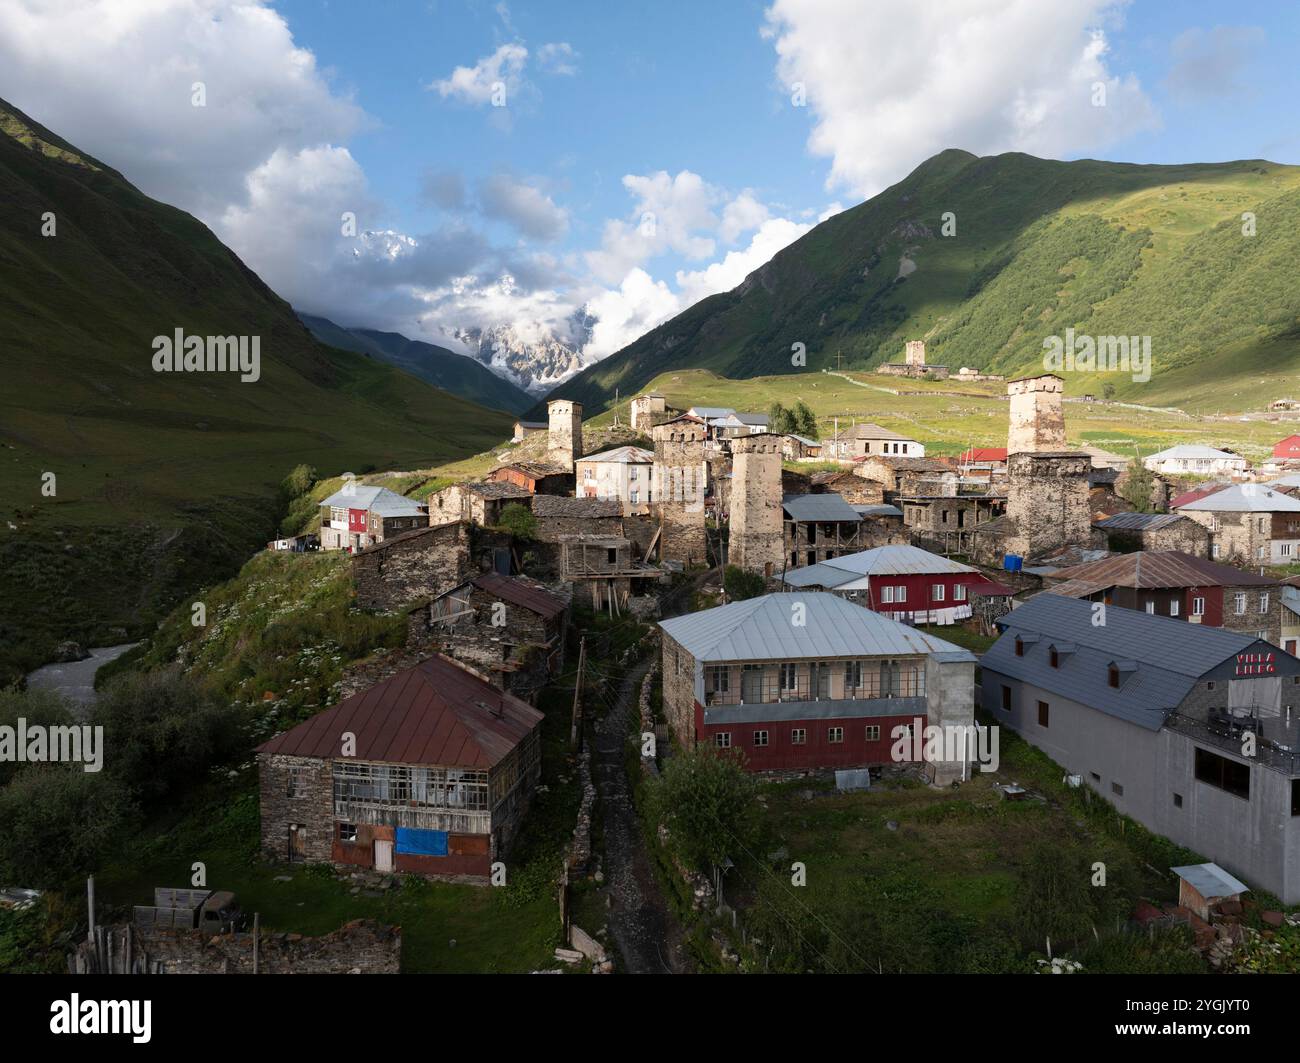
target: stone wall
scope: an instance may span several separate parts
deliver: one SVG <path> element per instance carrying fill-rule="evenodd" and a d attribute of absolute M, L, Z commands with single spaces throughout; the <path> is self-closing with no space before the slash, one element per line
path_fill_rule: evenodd
<path fill-rule="evenodd" d="M 1018 452 L 1009 456 L 1009 482 L 1006 515 L 1011 526 L 1003 544 L 1005 552 L 1031 557 L 1069 545 L 1088 545 L 1102 537 L 1098 532 L 1094 537 L 1089 504 L 1088 472 L 1091 466 L 1087 455 L 1079 453 L 1057 453 L 1051 454 Z"/>
<path fill-rule="evenodd" d="M 458 522 L 406 533 L 378 546 L 354 555 L 351 561 L 357 604 L 360 608 L 390 610 L 433 597 L 459 585 L 478 572 L 471 555 L 471 535 L 468 525 Z"/>
<path fill-rule="evenodd" d="M 780 572 L 783 566 L 782 453 L 780 436 L 771 434 L 759 434 L 733 440 L 733 473 L 728 550 L 728 563 L 751 572 L 769 575 Z"/>
<path fill-rule="evenodd" d="M 258 754 L 261 819 L 261 850 L 268 859 L 284 862 L 290 859 L 291 826 L 301 828 L 291 833 L 298 837 L 301 848 L 301 861 L 308 863 L 325 863 L 331 860 L 333 837 L 333 793 L 331 763 L 325 760 L 293 756 Z M 291 775 L 294 779 L 294 795 L 290 797 L 289 786 Z"/>
<path fill-rule="evenodd" d="M 1010 399 L 1010 415 L 1008 437 L 1008 454 L 1062 451 L 1066 449 L 1065 427 L 1063 407 L 1063 380 L 1051 374 L 1011 381 L 1007 386 Z"/>
<path fill-rule="evenodd" d="M 1161 527 L 1147 530 L 1104 530 L 1112 549 L 1127 551 L 1143 550 L 1150 551 L 1180 551 L 1199 558 L 1208 558 L 1210 534 L 1207 528 L 1189 518 L 1185 518 Z"/>
<path fill-rule="evenodd" d="M 688 652 L 665 633 L 662 638 L 662 701 L 665 718 L 679 743 L 688 750 L 694 747 L 695 709 L 694 659 Z"/>

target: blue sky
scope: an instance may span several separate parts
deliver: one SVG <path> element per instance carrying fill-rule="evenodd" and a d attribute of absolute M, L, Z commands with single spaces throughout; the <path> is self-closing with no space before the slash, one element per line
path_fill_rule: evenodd
<path fill-rule="evenodd" d="M 510 326 L 526 339 L 559 336 L 591 359 L 604 356 L 707 294 L 728 289 L 823 217 L 875 193 L 944 147 L 1165 163 L 1260 157 L 1300 163 L 1300 134 L 1292 112 L 1300 87 L 1294 55 L 1300 8 L 1259 2 L 1056 0 L 718 0 L 637 5 L 581 0 L 499 3 L 494 0 L 63 0 L 58 4 L 30 2 L 0 8 L 0 94 L 157 196 L 193 211 L 295 306 L 351 324 L 390 328 L 464 350 L 466 329 Z M 508 85 L 506 107 L 491 107 L 485 87 L 497 79 Z M 191 86 L 206 86 L 205 108 L 191 106 Z M 592 332 L 573 325 L 580 310 L 598 320 Z M 358 233 L 340 230 L 344 214 L 356 214 Z"/>

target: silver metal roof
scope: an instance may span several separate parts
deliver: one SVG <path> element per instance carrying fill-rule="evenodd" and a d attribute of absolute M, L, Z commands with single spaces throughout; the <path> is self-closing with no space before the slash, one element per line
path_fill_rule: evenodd
<path fill-rule="evenodd" d="M 768 595 L 662 621 L 659 626 L 698 661 L 750 661 L 946 654 L 944 660 L 973 662 L 976 658 L 969 651 L 865 608 L 836 595 L 823 592 L 799 592 Z"/>
<path fill-rule="evenodd" d="M 1223 512 L 1291 512 L 1300 511 L 1300 500 L 1273 490 L 1266 485 L 1252 484 L 1237 484 L 1178 507 L 1179 512 L 1192 511 Z"/>
<path fill-rule="evenodd" d="M 326 499 L 320 504 L 335 507 L 370 511 L 385 516 L 418 516 L 427 511 L 420 504 L 383 487 L 356 484 L 350 488 L 344 487 Z"/>
<path fill-rule="evenodd" d="M 1147 461 L 1168 459 L 1177 460 L 1187 459 L 1198 460 L 1221 460 L 1246 461 L 1242 456 L 1207 446 L 1195 444 L 1180 444 L 1155 453 L 1148 456 Z"/>
<path fill-rule="evenodd" d="M 1249 887 L 1212 861 L 1201 864 L 1180 866 L 1170 868 L 1173 872 L 1186 881 L 1204 897 L 1210 899 L 1229 897 L 1249 891 Z"/>
<path fill-rule="evenodd" d="M 584 456 L 575 460 L 577 464 L 586 463 L 650 464 L 654 462 L 654 454 L 646 449 L 632 446 L 621 446 L 595 454 Z"/>
<path fill-rule="evenodd" d="M 1184 518 L 1175 513 L 1145 513 L 1131 512 L 1116 514 L 1095 522 L 1095 526 L 1107 530 L 1153 530 L 1167 526 Z"/>
<path fill-rule="evenodd" d="M 977 573 L 977 569 L 910 545 L 891 544 L 821 562 L 811 568 L 831 568 L 851 574 L 855 577 L 875 575 L 917 575 L 955 573 Z M 788 578 L 802 570 L 787 574 L 786 582 L 793 582 Z"/>

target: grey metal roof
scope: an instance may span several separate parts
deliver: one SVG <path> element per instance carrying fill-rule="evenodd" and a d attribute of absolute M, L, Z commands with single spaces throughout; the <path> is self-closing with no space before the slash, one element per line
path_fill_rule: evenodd
<path fill-rule="evenodd" d="M 1105 625 L 1093 626 L 1094 603 L 1055 594 L 1039 594 L 996 621 L 1004 634 L 981 658 L 982 669 L 1015 678 L 1150 730 L 1159 730 L 1168 714 L 1180 705 L 1197 680 L 1222 662 L 1256 644 L 1259 640 L 1242 634 L 1114 606 L 1105 607 Z M 1116 689 L 1108 685 L 1109 664 L 1133 661 L 1137 667 Z M 1062 656 L 1057 669 L 1050 666 L 1050 647 L 1074 644 L 1075 650 Z M 1022 633 L 1039 636 L 1026 642 L 1024 656 L 1016 657 L 1014 650 L 1015 635 Z"/>
<path fill-rule="evenodd" d="M 357 484 L 350 487 L 346 486 L 325 499 L 321 504 L 336 507 L 369 511 L 385 516 L 418 516 L 426 512 L 421 504 L 383 487 Z"/>
<path fill-rule="evenodd" d="M 1213 862 L 1175 867 L 1169 869 L 1186 881 L 1206 899 L 1223 898 L 1249 891 L 1249 887 Z"/>
<path fill-rule="evenodd" d="M 1239 512 L 1287 512 L 1300 511 L 1300 500 L 1273 490 L 1266 485 L 1252 484 L 1237 484 L 1178 507 L 1180 511 Z"/>
<path fill-rule="evenodd" d="M 694 416 L 705 419 L 711 419 L 725 417 L 736 412 L 731 408 L 694 406 L 687 412 Z"/>
<path fill-rule="evenodd" d="M 1133 512 L 1116 514 L 1099 521 L 1094 521 L 1094 526 L 1107 530 L 1137 530 L 1142 531 L 1159 529 L 1182 520 L 1187 519 L 1175 513 L 1144 513 Z"/>
<path fill-rule="evenodd" d="M 902 511 L 896 506 L 884 504 L 875 504 L 871 505 L 852 505 L 854 509 L 863 517 L 903 517 Z"/>
<path fill-rule="evenodd" d="M 576 464 L 589 463 L 647 464 L 653 464 L 654 454 L 646 449 L 628 445 L 618 447 L 576 459 Z"/>
<path fill-rule="evenodd" d="M 964 649 L 865 608 L 836 595 L 823 592 L 799 592 L 768 595 L 662 621 L 658 625 L 698 661 L 748 661 L 946 654 L 945 660 L 974 662 L 975 657 Z"/>
<path fill-rule="evenodd" d="M 1267 482 L 1267 486 L 1272 487 L 1289 488 L 1300 487 L 1300 473 L 1288 473 Z"/>
<path fill-rule="evenodd" d="M 784 496 L 782 504 L 786 514 L 795 522 L 843 522 L 856 523 L 861 520 L 861 516 L 843 500 L 841 495 L 829 492 L 820 494 L 806 494 L 802 495 L 788 494 Z"/>
<path fill-rule="evenodd" d="M 767 702 L 739 705 L 705 706 L 704 711 L 704 724 L 749 724 L 753 723 L 793 721 L 808 719 L 836 719 L 866 717 L 927 715 L 927 703 L 925 697 L 894 697 L 873 699 L 838 699 L 811 701 Z"/>
<path fill-rule="evenodd" d="M 1171 459 L 1176 460 L 1219 460 L 1223 459 L 1245 461 L 1240 455 L 1235 454 L 1207 446 L 1195 444 L 1180 444 L 1155 453 L 1148 456 L 1147 461 Z"/>
<path fill-rule="evenodd" d="M 809 567 L 816 568 L 827 566 L 850 573 L 856 577 L 871 575 L 917 575 L 955 573 L 977 573 L 978 569 L 913 546 L 904 544 L 891 544 L 831 559 Z"/>

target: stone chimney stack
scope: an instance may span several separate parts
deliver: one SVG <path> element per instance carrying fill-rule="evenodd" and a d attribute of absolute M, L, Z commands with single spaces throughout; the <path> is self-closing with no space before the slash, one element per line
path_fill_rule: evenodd
<path fill-rule="evenodd" d="M 1007 446 L 1008 454 L 1027 453 L 1059 452 L 1067 449 L 1063 408 L 1063 380 L 1052 373 L 1008 382 L 1010 402 L 1008 442 Z"/>
<path fill-rule="evenodd" d="M 549 462 L 563 467 L 572 473 L 575 460 L 583 456 L 582 423 L 582 403 L 566 400 L 553 400 L 548 403 L 548 420 L 547 457 Z"/>

